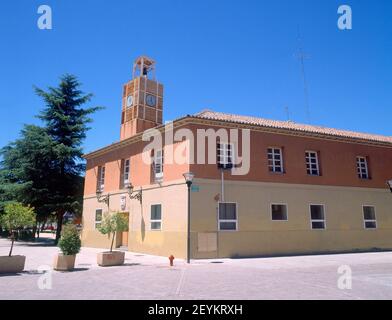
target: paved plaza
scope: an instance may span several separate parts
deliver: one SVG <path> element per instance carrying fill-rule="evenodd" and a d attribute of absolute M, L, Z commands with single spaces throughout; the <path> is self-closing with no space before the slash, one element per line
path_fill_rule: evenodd
<path fill-rule="evenodd" d="M 76 258 L 76 269 L 72 272 L 62 272 L 52 271 L 44 277 L 51 276 L 51 289 L 40 289 L 37 283 L 42 283 L 43 275 L 39 270 L 52 265 L 52 260 L 59 249 L 44 241 L 37 243 L 16 243 L 13 253 L 26 255 L 26 267 L 23 273 L 16 275 L 0 275 L 0 299 L 155 299 L 159 300 L 176 299 L 392 299 L 392 252 L 346 254 L 248 259 L 230 259 L 196 260 L 189 265 L 176 258 L 174 267 L 169 267 L 167 258 L 127 252 L 124 266 L 102 268 L 96 265 L 96 253 L 106 249 L 83 248 Z M 347 272 L 345 265 L 350 267 L 352 274 L 352 289 L 341 290 L 338 286 L 338 279 L 341 275 L 337 270 Z M 0 238 L 0 255 L 7 255 L 10 242 Z"/>

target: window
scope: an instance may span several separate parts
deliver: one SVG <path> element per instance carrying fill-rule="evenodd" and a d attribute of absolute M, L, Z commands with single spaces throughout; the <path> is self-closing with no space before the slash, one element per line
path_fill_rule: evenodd
<path fill-rule="evenodd" d="M 130 176 L 130 161 L 131 160 L 127 159 L 124 161 L 123 174 L 123 179 L 124 185 L 126 185 L 128 184 L 130 179 L 129 180 Z"/>
<path fill-rule="evenodd" d="M 271 206 L 271 210 L 272 220 L 275 221 L 287 221 L 288 219 L 287 209 L 287 205 L 281 204 L 272 204 Z"/>
<path fill-rule="evenodd" d="M 363 206 L 364 225 L 365 229 L 376 229 L 377 227 L 375 209 L 375 207 L 371 206 Z"/>
<path fill-rule="evenodd" d="M 162 221 L 161 206 L 160 204 L 155 204 L 157 205 L 151 205 L 151 219 L 150 217 L 151 223 L 151 230 L 161 230 Z"/>
<path fill-rule="evenodd" d="M 156 152 L 154 158 L 154 170 L 156 180 L 157 178 L 159 179 L 163 177 L 163 151 L 161 150 L 156 150 Z"/>
<path fill-rule="evenodd" d="M 314 151 L 306 151 L 305 153 L 306 163 L 307 173 L 308 175 L 319 176 L 320 174 L 318 158 L 318 153 Z"/>
<path fill-rule="evenodd" d="M 219 230 L 225 231 L 232 230 L 237 230 L 237 204 L 235 203 L 234 203 L 223 202 L 219 203 Z"/>
<path fill-rule="evenodd" d="M 99 166 L 98 169 L 97 187 L 98 192 L 99 191 L 103 191 L 104 190 L 105 176 L 105 166 Z"/>
<path fill-rule="evenodd" d="M 102 221 L 102 209 L 96 209 L 95 216 L 95 229 L 96 229 L 101 225 Z"/>
<path fill-rule="evenodd" d="M 233 168 L 233 144 L 225 143 L 218 143 L 217 146 L 217 160 L 218 168 L 223 169 L 229 169 Z"/>
<path fill-rule="evenodd" d="M 368 167 L 367 158 L 362 156 L 358 156 L 357 159 L 357 169 L 358 177 L 361 179 L 369 179 L 369 174 Z"/>
<path fill-rule="evenodd" d="M 268 148 L 268 162 L 269 170 L 270 172 L 283 173 L 283 168 L 282 149 L 280 148 Z"/>
<path fill-rule="evenodd" d="M 322 205 L 310 205 L 311 223 L 312 230 L 313 229 L 325 229 L 325 217 L 324 206 Z"/>

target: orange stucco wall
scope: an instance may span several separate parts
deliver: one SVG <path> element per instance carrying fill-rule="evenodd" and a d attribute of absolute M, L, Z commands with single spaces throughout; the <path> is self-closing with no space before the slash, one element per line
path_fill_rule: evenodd
<path fill-rule="evenodd" d="M 386 181 L 392 178 L 392 148 L 328 140 L 316 138 L 293 136 L 255 131 L 251 131 L 250 142 L 251 155 L 250 160 L 250 170 L 247 175 L 239 176 L 233 176 L 228 172 L 225 176 L 227 180 L 254 181 L 303 184 L 377 188 L 386 188 Z M 269 173 L 267 154 L 268 147 L 281 147 L 283 151 L 284 173 Z M 215 164 L 192 164 L 190 168 L 197 178 L 220 179 L 220 173 Z M 318 151 L 321 170 L 321 176 L 309 176 L 306 171 L 305 150 Z M 357 178 L 356 156 L 367 156 L 369 161 L 368 165 L 371 179 L 366 180 Z M 203 127 L 199 125 L 191 127 L 194 132 Z M 239 135 L 239 147 L 241 155 L 241 135 Z"/>
<path fill-rule="evenodd" d="M 87 195 L 95 194 L 96 191 L 97 181 L 98 166 L 105 165 L 105 185 L 104 192 L 110 192 L 119 190 L 120 186 L 121 164 L 121 159 L 130 159 L 130 178 L 134 187 L 152 184 L 151 183 L 152 176 L 151 167 L 143 162 L 142 152 L 147 143 L 148 142 L 137 142 L 133 144 L 97 157 L 93 159 L 88 159 L 87 164 L 85 182 L 84 194 Z M 183 179 L 183 173 L 189 171 L 189 164 L 168 164 L 168 163 L 164 165 L 164 181 L 172 181 L 180 179 Z M 180 143 L 175 143 L 174 148 L 178 147 Z"/>
<path fill-rule="evenodd" d="M 226 173 L 226 179 L 233 180 L 304 184 L 375 188 L 385 188 L 386 181 L 392 178 L 392 148 L 330 140 L 318 138 L 295 136 L 257 131 L 251 131 L 250 142 L 251 149 L 250 170 L 248 174 L 236 176 Z M 106 165 L 105 192 L 111 192 L 119 189 L 120 183 L 121 159 L 131 159 L 131 180 L 134 186 L 138 186 L 151 184 L 151 167 L 143 162 L 142 151 L 147 142 L 139 141 L 88 160 L 87 165 L 85 185 L 85 195 L 94 194 L 96 190 L 97 166 Z M 182 174 L 190 170 L 199 178 L 210 179 L 220 179 L 220 173 L 215 164 L 169 164 L 165 160 L 164 169 L 164 182 L 182 179 Z M 268 168 L 267 147 L 278 147 L 283 148 L 284 173 L 271 173 Z M 321 170 L 321 176 L 309 176 L 306 171 L 305 154 L 306 150 L 318 151 Z M 357 173 L 356 156 L 368 156 L 368 163 L 371 179 L 365 180 L 358 178 Z M 191 130 L 196 138 L 196 129 L 220 128 L 200 125 L 189 124 L 185 126 Z M 241 150 L 241 134 L 238 148 Z M 174 150 L 181 144 L 175 143 Z M 195 142 L 195 155 L 198 153 Z M 206 150 L 206 161 L 209 153 Z M 205 144 L 207 150 L 208 140 Z"/>

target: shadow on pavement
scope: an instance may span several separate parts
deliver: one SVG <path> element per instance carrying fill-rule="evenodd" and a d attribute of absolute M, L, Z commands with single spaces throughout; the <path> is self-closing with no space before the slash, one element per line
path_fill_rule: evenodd
<path fill-rule="evenodd" d="M 23 274 L 21 273 L 0 273 L 0 278 L 3 277 L 21 276 Z"/>
<path fill-rule="evenodd" d="M 86 271 L 90 270 L 90 268 L 79 268 L 77 267 L 72 270 L 68 271 L 59 271 L 57 272 L 66 273 L 71 273 L 75 272 Z"/>
<path fill-rule="evenodd" d="M 137 266 L 142 264 L 138 263 L 125 263 L 122 265 L 120 265 L 120 267 L 125 266 Z"/>
<path fill-rule="evenodd" d="M 21 241 L 15 242 L 16 247 L 17 246 L 38 247 L 54 247 L 55 245 L 55 241 L 54 239 L 42 238 L 38 238 L 36 239 L 28 242 L 24 241 Z"/>

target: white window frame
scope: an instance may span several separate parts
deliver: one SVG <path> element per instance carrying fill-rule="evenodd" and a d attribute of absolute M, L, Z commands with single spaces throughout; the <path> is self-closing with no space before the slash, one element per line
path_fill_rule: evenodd
<path fill-rule="evenodd" d="M 234 232 L 238 231 L 238 203 L 236 202 L 223 201 L 219 201 L 218 204 L 218 208 L 217 212 L 218 216 L 218 231 L 225 232 Z M 221 203 L 228 204 L 235 204 L 236 206 L 236 218 L 234 221 L 233 219 L 229 220 L 221 220 L 219 214 L 219 208 Z M 228 230 L 226 229 L 221 229 L 220 227 L 220 223 L 222 222 L 235 223 L 235 229 Z"/>
<path fill-rule="evenodd" d="M 324 204 L 310 203 L 309 206 L 309 210 L 310 224 L 311 230 L 319 231 L 326 230 L 327 228 L 326 208 L 326 207 Z M 323 220 L 319 219 L 315 219 L 315 220 L 312 219 L 311 210 L 311 206 L 322 206 L 323 208 L 324 218 Z M 324 222 L 324 227 L 323 229 L 317 228 L 313 228 L 312 222 Z"/>
<path fill-rule="evenodd" d="M 220 165 L 224 166 L 229 164 L 231 159 L 231 163 L 232 167 L 227 169 L 230 169 L 234 167 L 234 150 L 234 143 L 223 142 L 219 142 L 217 145 L 218 159 L 218 165 Z M 228 154 L 230 150 L 231 154 Z M 223 161 L 222 163 L 222 159 L 223 157 Z M 230 148 L 227 147 L 230 146 Z"/>
<path fill-rule="evenodd" d="M 95 209 L 94 220 L 94 229 L 97 230 L 98 230 L 97 225 L 98 224 L 102 225 L 100 224 L 102 224 L 103 216 L 103 209 L 101 208 L 97 208 Z M 97 216 L 97 211 L 100 210 L 101 210 L 101 220 L 99 221 L 96 220 Z"/>
<path fill-rule="evenodd" d="M 105 180 L 106 170 L 105 165 L 101 165 L 103 166 L 98 166 L 98 185 L 97 189 L 102 192 L 104 191 Z"/>
<path fill-rule="evenodd" d="M 358 156 L 356 157 L 357 169 L 357 174 L 359 179 L 363 179 L 365 180 L 369 179 L 369 172 L 368 165 L 368 161 L 366 156 Z M 365 173 L 363 173 L 363 169 L 364 169 Z M 364 163 L 364 167 L 363 165 Z"/>
<path fill-rule="evenodd" d="M 320 176 L 320 170 L 318 153 L 317 151 L 307 150 L 306 149 L 305 154 L 306 166 L 307 174 L 311 176 Z M 315 166 L 316 164 L 316 169 L 315 169 L 317 173 L 315 175 L 313 172 L 314 168 L 312 168 L 312 164 L 311 160 L 314 159 L 316 160 Z"/>
<path fill-rule="evenodd" d="M 162 204 L 158 203 L 155 203 L 150 205 L 150 230 L 153 231 L 162 231 L 162 222 L 163 208 Z M 157 220 L 158 219 L 151 219 L 152 207 L 154 206 L 160 206 L 161 214 L 161 219 Z M 160 224 L 160 228 L 158 229 L 153 229 L 152 227 L 152 223 L 156 223 L 159 222 Z"/>
<path fill-rule="evenodd" d="M 284 173 L 283 151 L 284 150 L 280 147 L 273 147 L 271 146 L 267 148 L 267 157 L 269 172 L 274 173 Z M 280 157 L 279 160 L 275 159 L 275 155 L 277 155 L 278 153 Z M 272 157 L 272 164 L 270 164 L 270 160 L 269 158 L 270 154 Z M 278 161 L 280 161 L 280 166 L 276 165 L 277 160 Z M 272 149 L 272 153 L 269 152 L 269 149 Z M 278 167 L 280 167 L 280 171 L 277 170 Z M 275 152 L 278 150 L 279 150 L 279 152 Z"/>
<path fill-rule="evenodd" d="M 126 185 L 129 183 L 130 179 L 130 159 L 124 159 L 123 177 L 123 184 Z"/>
<path fill-rule="evenodd" d="M 288 213 L 289 215 L 288 208 L 288 204 L 284 203 L 280 203 L 272 202 L 274 203 L 270 203 L 270 213 L 271 221 L 276 222 L 288 222 Z M 277 220 L 273 219 L 272 212 L 272 206 L 274 205 L 278 205 L 285 206 L 286 208 L 286 219 L 282 220 Z"/>
<path fill-rule="evenodd" d="M 163 149 L 158 149 L 160 150 L 155 150 L 154 159 L 154 175 L 156 179 L 160 179 L 163 178 L 163 174 L 164 156 Z M 160 170 L 158 171 L 157 172 L 157 168 L 159 165 Z"/>
<path fill-rule="evenodd" d="M 364 229 L 367 230 L 376 230 L 378 228 L 377 219 L 376 206 L 374 205 L 362 205 L 362 211 L 363 221 Z M 375 219 L 365 219 L 365 215 L 364 208 L 366 207 L 372 207 L 374 210 L 374 215 Z M 375 228 L 367 228 L 366 226 L 366 222 L 374 222 L 375 224 Z"/>

